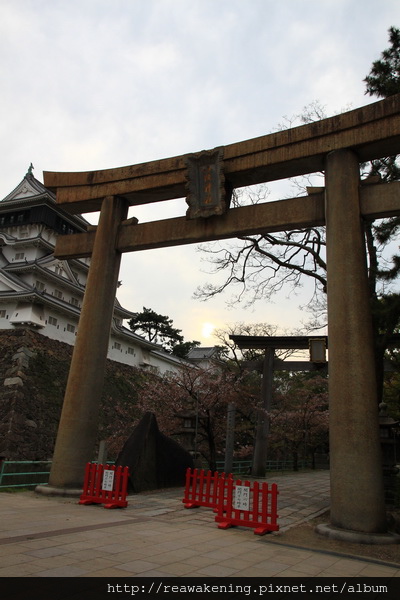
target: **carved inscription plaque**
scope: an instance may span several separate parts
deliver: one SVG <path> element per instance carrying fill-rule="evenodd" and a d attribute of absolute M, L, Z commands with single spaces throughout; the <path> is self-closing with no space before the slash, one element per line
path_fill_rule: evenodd
<path fill-rule="evenodd" d="M 185 160 L 186 164 L 186 186 L 187 194 L 186 201 L 189 207 L 186 214 L 188 219 L 200 218 L 205 218 L 216 215 L 220 215 L 226 212 L 229 206 L 231 195 L 228 190 L 223 172 L 223 147 L 208 151 L 204 151 L 194 154 L 187 155 Z"/>

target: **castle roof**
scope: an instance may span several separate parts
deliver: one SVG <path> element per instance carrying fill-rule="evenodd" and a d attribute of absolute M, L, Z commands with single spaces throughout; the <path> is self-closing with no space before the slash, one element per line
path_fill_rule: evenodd
<path fill-rule="evenodd" d="M 50 205 L 54 211 L 62 215 L 63 219 L 73 224 L 82 231 L 86 231 L 89 222 L 80 215 L 71 215 L 58 206 L 56 202 L 56 197 L 54 193 L 48 189 L 38 180 L 34 176 L 32 172 L 32 164 L 19 184 L 5 197 L 0 202 L 0 212 L 22 209 L 32 205 L 43 204 Z"/>
<path fill-rule="evenodd" d="M 39 181 L 35 178 L 30 167 L 22 180 L 1 202 L 12 202 L 16 200 L 23 200 L 29 198 L 41 196 L 51 197 L 55 201 L 55 194 L 49 190 Z"/>

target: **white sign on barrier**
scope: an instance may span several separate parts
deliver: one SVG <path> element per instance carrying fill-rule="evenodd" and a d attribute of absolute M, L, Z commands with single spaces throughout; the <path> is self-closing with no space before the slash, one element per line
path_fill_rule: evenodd
<path fill-rule="evenodd" d="M 250 510 L 250 486 L 235 486 L 234 495 L 234 501 L 233 506 L 235 510 L 248 511 Z"/>
<path fill-rule="evenodd" d="M 102 490 L 107 491 L 112 491 L 113 489 L 114 475 L 114 471 L 112 470 L 105 470 L 103 471 Z"/>

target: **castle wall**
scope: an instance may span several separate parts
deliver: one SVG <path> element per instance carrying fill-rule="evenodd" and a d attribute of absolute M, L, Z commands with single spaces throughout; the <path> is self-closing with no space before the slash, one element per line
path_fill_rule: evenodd
<path fill-rule="evenodd" d="M 51 458 L 53 451 L 72 353 L 72 346 L 46 337 L 28 329 L 0 330 L 0 456 L 16 460 L 42 460 Z M 107 360 L 104 390 L 102 394 L 98 440 L 111 438 L 121 432 L 121 417 L 131 425 L 138 416 L 135 408 L 139 381 L 142 375 L 139 369 L 123 364 Z"/>

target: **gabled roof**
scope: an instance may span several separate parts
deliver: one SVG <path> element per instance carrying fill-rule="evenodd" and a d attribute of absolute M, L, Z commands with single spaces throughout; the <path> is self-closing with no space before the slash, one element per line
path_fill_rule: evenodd
<path fill-rule="evenodd" d="M 11 273 L 6 272 L 4 269 L 0 269 L 0 281 L 5 285 L 9 287 L 10 291 L 8 292 L 4 290 L 0 292 L 0 294 L 4 294 L 24 291 L 28 291 L 32 289 L 30 285 L 25 282 L 19 277 Z"/>
<path fill-rule="evenodd" d="M 64 269 L 68 277 L 61 276 L 48 268 L 53 263 L 58 263 L 57 259 L 51 256 L 49 257 L 44 257 L 30 261 L 10 263 L 1 268 L 1 272 L 9 274 L 14 273 L 14 274 L 28 272 L 34 272 L 41 273 L 45 279 L 49 279 L 56 283 L 65 287 L 66 286 L 82 294 L 84 291 L 84 285 L 77 282 L 70 269 L 69 270 L 65 264 Z"/>
<path fill-rule="evenodd" d="M 47 188 L 39 181 L 35 178 L 32 172 L 33 166 L 31 165 L 21 182 L 4 198 L 0 202 L 0 210 L 8 208 L 6 205 L 15 203 L 16 207 L 31 205 L 32 201 L 34 205 L 39 201 L 43 201 L 46 205 L 51 205 L 57 213 L 62 215 L 64 219 L 85 230 L 89 224 L 87 220 L 79 214 L 73 215 L 67 212 L 57 205 L 55 194 Z"/>
<path fill-rule="evenodd" d="M 40 182 L 34 177 L 30 166 L 30 168 L 22 180 L 10 194 L 3 198 L 2 202 L 9 202 L 15 200 L 30 198 L 40 196 L 48 196 L 55 200 L 55 194 L 49 190 Z"/>
<path fill-rule="evenodd" d="M 198 360 L 216 358 L 218 357 L 219 349 L 215 346 L 211 347 L 196 347 L 191 349 L 188 354 L 187 357 L 188 360 Z"/>

